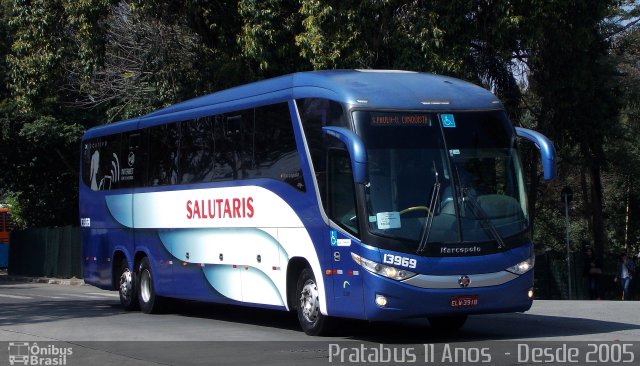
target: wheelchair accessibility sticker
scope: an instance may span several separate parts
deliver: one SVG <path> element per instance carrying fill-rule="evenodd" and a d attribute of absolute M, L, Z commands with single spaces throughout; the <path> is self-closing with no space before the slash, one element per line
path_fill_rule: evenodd
<path fill-rule="evenodd" d="M 455 128 L 456 126 L 454 116 L 453 114 L 441 114 L 440 116 L 441 118 L 442 126 L 446 128 Z"/>
<path fill-rule="evenodd" d="M 338 238 L 338 234 L 336 230 L 330 230 L 330 238 L 331 246 L 333 246 L 346 247 L 351 246 L 351 239 L 345 238 Z"/>

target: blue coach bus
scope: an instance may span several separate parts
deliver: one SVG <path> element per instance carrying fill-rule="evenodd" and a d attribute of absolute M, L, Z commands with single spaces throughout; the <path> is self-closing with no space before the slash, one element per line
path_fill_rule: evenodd
<path fill-rule="evenodd" d="M 517 136 L 534 142 L 540 151 L 545 180 L 556 176 L 555 153 L 552 143 L 538 132 L 512 127 L 499 100 L 491 92 L 455 78 L 401 71 L 339 70 L 297 73 L 233 88 L 180 103 L 135 119 L 93 128 L 84 133 L 81 149 L 80 213 L 85 281 L 100 288 L 118 290 L 123 307 L 153 313 L 160 310 L 166 297 L 296 311 L 303 331 L 312 336 L 324 333 L 335 316 L 373 321 L 427 317 L 433 326 L 451 330 L 461 327 L 469 314 L 527 311 L 532 304 L 534 255 L 523 175 L 517 147 Z"/>

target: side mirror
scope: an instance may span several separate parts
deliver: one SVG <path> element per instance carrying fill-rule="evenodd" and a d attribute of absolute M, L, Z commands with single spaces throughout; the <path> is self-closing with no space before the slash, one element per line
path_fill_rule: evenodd
<path fill-rule="evenodd" d="M 538 132 L 528 129 L 519 127 L 515 127 L 517 137 L 518 136 L 534 143 L 540 152 L 544 178 L 546 180 L 552 180 L 557 176 L 556 155 L 555 149 L 553 143 L 545 136 Z"/>
<path fill-rule="evenodd" d="M 350 130 L 340 127 L 331 127 L 322 127 L 323 132 L 338 139 L 345 144 L 349 153 L 351 160 L 352 169 L 354 177 L 354 182 L 357 184 L 363 184 L 368 183 L 368 174 L 366 152 L 364 145 L 360 137 Z"/>

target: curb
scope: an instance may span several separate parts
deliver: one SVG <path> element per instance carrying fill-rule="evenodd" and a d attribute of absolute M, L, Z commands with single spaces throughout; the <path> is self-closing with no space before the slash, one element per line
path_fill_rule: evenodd
<path fill-rule="evenodd" d="M 35 283 L 50 284 L 70 286 L 80 286 L 85 284 L 83 279 L 78 279 L 74 278 L 70 279 L 64 279 L 41 277 L 34 277 L 20 276 L 8 275 L 0 276 L 0 281 L 15 282 L 22 282 Z"/>

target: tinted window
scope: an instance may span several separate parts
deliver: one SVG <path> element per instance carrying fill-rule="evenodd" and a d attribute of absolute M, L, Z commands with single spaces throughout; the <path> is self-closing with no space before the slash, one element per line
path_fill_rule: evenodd
<path fill-rule="evenodd" d="M 118 188 L 121 176 L 120 141 L 120 134 L 89 140 L 84 142 L 83 151 L 83 181 L 93 190 L 109 190 Z"/>
<path fill-rule="evenodd" d="M 329 199 L 328 215 L 332 220 L 345 229 L 355 235 L 359 234 L 354 182 L 351 166 L 351 159 L 346 149 L 339 149 L 333 148 L 329 150 L 329 177 L 328 181 Z"/>
<path fill-rule="evenodd" d="M 82 177 L 84 184 L 91 188 L 93 190 L 98 190 L 97 180 L 98 182 L 98 171 L 100 156 L 100 151 L 101 139 L 92 139 L 90 140 L 83 141 L 82 148 Z"/>
<path fill-rule="evenodd" d="M 216 170 L 213 179 L 215 181 L 248 178 L 245 169 L 247 164 L 243 164 L 242 157 L 247 151 L 243 143 L 245 140 L 245 125 L 253 122 L 253 110 L 246 110 L 225 115 L 215 116 L 215 120 L 214 131 L 216 147 Z"/>
<path fill-rule="evenodd" d="M 120 188 L 131 188 L 144 185 L 147 179 L 146 163 L 147 155 L 144 147 L 145 139 L 142 137 L 147 135 L 141 131 L 133 131 L 135 132 L 126 133 L 122 135 L 120 154 L 120 159 L 121 164 L 120 171 Z"/>
<path fill-rule="evenodd" d="M 148 167 L 149 173 L 147 185 L 152 186 L 178 184 L 179 170 L 178 171 L 180 136 L 178 124 L 174 123 L 149 128 L 149 162 Z"/>
<path fill-rule="evenodd" d="M 348 120 L 344 114 L 342 106 L 336 102 L 324 99 L 312 98 L 300 99 L 296 101 L 301 119 L 308 147 L 310 151 L 313 167 L 322 201 L 325 208 L 327 207 L 326 196 L 326 161 L 327 137 L 322 131 L 322 127 L 327 126 L 333 126 L 349 128 Z"/>
<path fill-rule="evenodd" d="M 281 103 L 274 105 L 256 108 L 253 123 L 245 123 L 246 129 L 244 143 L 244 155 L 251 158 L 251 165 L 247 172 L 248 177 L 263 177 L 281 180 L 299 189 L 304 191 L 305 187 L 300 164 L 300 159 L 297 151 L 293 128 L 287 103 Z"/>
<path fill-rule="evenodd" d="M 201 119 L 183 122 L 181 126 L 181 136 L 180 167 L 181 172 L 180 183 L 195 183 L 211 181 L 214 173 L 214 159 L 215 149 L 212 120 L 211 118 L 203 118 Z"/>
<path fill-rule="evenodd" d="M 122 187 L 134 187 L 197 183 L 238 179 L 265 178 L 281 180 L 304 192 L 305 187 L 288 105 L 284 102 L 278 104 L 180 122 L 155 126 L 123 135 L 121 144 L 119 135 L 87 141 L 83 146 L 83 181 L 95 190 Z"/>

